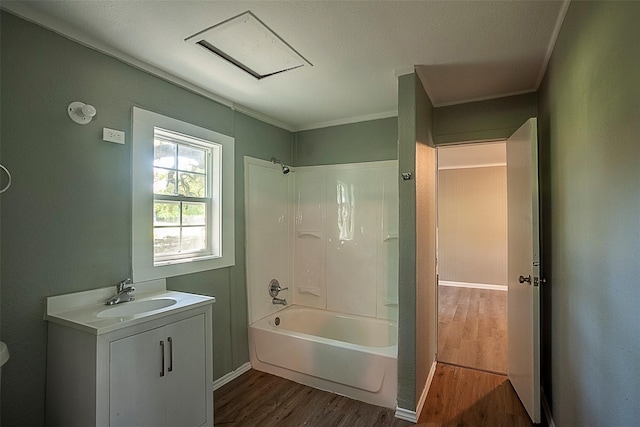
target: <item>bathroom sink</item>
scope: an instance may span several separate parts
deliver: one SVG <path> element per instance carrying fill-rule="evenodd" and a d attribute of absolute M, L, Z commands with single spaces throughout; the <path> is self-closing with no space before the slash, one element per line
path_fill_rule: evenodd
<path fill-rule="evenodd" d="M 103 318 L 108 318 L 132 316 L 172 306 L 178 302 L 172 298 L 160 298 L 156 299 L 146 300 L 121 303 L 117 305 L 103 310 L 98 313 L 96 317 Z"/>
<path fill-rule="evenodd" d="M 202 307 L 215 302 L 215 297 L 167 290 L 165 279 L 153 279 L 155 280 L 135 282 L 135 300 L 112 305 L 105 305 L 105 301 L 113 298 L 116 286 L 111 286 L 68 294 L 47 297 L 45 307 L 45 320 L 65 327 L 69 327 L 81 330 L 91 334 L 100 335 L 137 325 L 144 322 L 156 321 L 160 322 L 162 318 L 175 315 L 184 311 Z"/>

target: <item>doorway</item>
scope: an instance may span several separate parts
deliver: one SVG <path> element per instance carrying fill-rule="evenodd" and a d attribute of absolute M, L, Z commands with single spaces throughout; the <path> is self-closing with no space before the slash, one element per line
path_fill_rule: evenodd
<path fill-rule="evenodd" d="M 507 375 L 508 342 L 507 317 L 508 296 L 507 277 L 507 198 L 505 141 L 499 141 L 438 147 L 438 203 L 438 360 L 445 363 Z"/>

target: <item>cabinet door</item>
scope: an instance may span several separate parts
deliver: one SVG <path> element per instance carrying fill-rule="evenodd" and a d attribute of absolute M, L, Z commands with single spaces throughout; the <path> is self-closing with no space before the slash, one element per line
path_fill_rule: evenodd
<path fill-rule="evenodd" d="M 195 427 L 203 425 L 207 420 L 207 404 L 206 400 L 207 394 L 205 352 L 205 315 L 203 314 L 167 325 L 165 330 L 166 340 L 171 342 L 167 348 L 167 372 L 166 376 L 167 398 L 166 404 L 167 426 Z"/>
<path fill-rule="evenodd" d="M 140 426 L 157 427 L 166 425 L 165 412 L 165 376 L 161 376 L 163 355 L 161 341 L 166 349 L 167 342 L 163 328 L 159 328 L 111 342 L 110 347 L 110 369 L 109 373 L 110 381 L 110 427 L 120 426 L 125 427 Z"/>

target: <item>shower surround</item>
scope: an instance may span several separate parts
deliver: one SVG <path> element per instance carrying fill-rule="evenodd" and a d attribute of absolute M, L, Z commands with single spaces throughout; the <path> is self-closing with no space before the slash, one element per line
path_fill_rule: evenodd
<path fill-rule="evenodd" d="M 398 204 L 397 161 L 302 167 L 291 167 L 291 173 L 284 175 L 281 167 L 266 161 L 245 157 L 245 202 L 247 229 L 247 291 L 249 311 L 251 357 L 253 366 L 274 373 L 306 384 L 319 386 L 303 376 L 317 376 L 316 372 L 302 372 L 294 366 L 280 366 L 273 360 L 266 363 L 257 359 L 255 334 L 257 322 L 281 310 L 285 307 L 274 304 L 268 290 L 269 281 L 277 279 L 283 289 L 278 296 L 290 304 L 323 310 L 332 316 L 357 316 L 360 322 L 382 322 L 397 329 Z M 321 387 L 362 400 L 395 408 L 396 379 L 394 359 L 392 373 L 382 367 L 366 366 L 370 370 L 383 369 L 386 384 L 382 385 L 386 397 L 374 396 L 379 392 L 368 390 L 372 398 L 363 397 L 357 383 L 347 385 L 326 378 Z M 321 366 L 354 362 L 348 354 L 334 360 L 318 361 Z M 397 350 L 397 342 L 391 342 L 387 351 L 395 360 Z M 300 352 L 303 346 L 296 346 L 294 340 L 288 343 L 290 353 Z M 345 392 L 344 387 L 353 387 L 353 393 Z M 310 335 L 297 339 L 308 340 L 314 338 Z"/>

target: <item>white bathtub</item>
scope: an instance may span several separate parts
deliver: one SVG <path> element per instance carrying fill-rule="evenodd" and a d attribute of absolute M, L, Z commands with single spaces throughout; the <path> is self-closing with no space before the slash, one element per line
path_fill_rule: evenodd
<path fill-rule="evenodd" d="M 294 305 L 260 320 L 249 326 L 250 357 L 253 368 L 317 388 L 333 392 L 373 404 L 392 408 L 396 408 L 397 382 L 397 323 L 384 320 L 343 314 Z"/>

